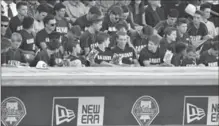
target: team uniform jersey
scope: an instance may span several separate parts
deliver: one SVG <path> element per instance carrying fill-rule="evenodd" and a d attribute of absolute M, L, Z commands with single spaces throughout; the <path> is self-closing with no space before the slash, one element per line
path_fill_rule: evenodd
<path fill-rule="evenodd" d="M 150 51 L 149 51 L 147 47 L 146 47 L 142 49 L 140 53 L 139 62 L 141 66 L 144 66 L 144 61 L 149 61 L 150 63 L 150 65 L 158 65 L 162 63 L 163 56 L 161 54 L 159 49 L 159 47 L 155 53 L 154 53 Z"/>
<path fill-rule="evenodd" d="M 206 52 L 203 52 L 201 56 L 200 55 L 199 64 L 204 64 L 205 66 L 214 67 L 218 66 L 218 57 L 216 57 L 212 55 L 209 54 L 208 51 L 204 51 Z"/>
<path fill-rule="evenodd" d="M 187 45 L 191 45 L 191 41 L 189 35 L 186 33 L 182 35 L 184 36 L 180 36 L 180 35 L 177 31 L 177 35 L 176 42 L 182 42 L 186 44 Z"/>
<path fill-rule="evenodd" d="M 126 46 L 124 50 L 120 49 L 119 47 L 115 47 L 113 50 L 112 48 L 113 56 L 121 56 L 122 58 L 122 63 L 132 65 L 130 64 L 134 64 L 133 60 L 136 59 L 136 55 L 134 49 L 130 47 Z"/>
<path fill-rule="evenodd" d="M 69 25 L 68 21 L 64 19 L 58 20 L 56 19 L 57 22 L 56 27 L 56 32 L 60 33 L 62 35 L 66 35 L 67 34 L 69 29 Z"/>
<path fill-rule="evenodd" d="M 20 18 L 19 20 L 18 16 L 16 16 L 12 18 L 9 23 L 9 27 L 12 33 L 20 31 L 23 29 L 22 22 L 21 20 L 20 22 Z"/>
<path fill-rule="evenodd" d="M 109 16 L 107 16 L 104 18 L 104 22 L 103 20 L 101 31 L 103 31 L 107 30 L 109 32 L 107 33 L 111 35 L 117 31 L 115 27 L 116 23 L 112 23 L 109 18 Z"/>
<path fill-rule="evenodd" d="M 197 66 L 196 60 L 194 59 L 184 58 L 182 61 L 182 65 L 180 66 L 191 67 Z"/>
<path fill-rule="evenodd" d="M 89 27 L 91 23 L 92 22 L 88 21 L 86 17 L 88 15 L 83 15 L 85 16 L 82 16 L 77 19 L 76 20 L 73 25 L 79 25 L 84 32 L 88 26 Z"/>
<path fill-rule="evenodd" d="M 33 34 L 29 33 L 25 30 L 21 30 L 19 33 L 21 34 L 22 38 L 22 43 L 20 47 L 20 49 L 27 51 L 35 51 L 36 49 L 35 41 L 34 38 Z"/>
<path fill-rule="evenodd" d="M 95 48 L 98 52 L 98 53 L 94 61 L 96 62 L 94 63 L 101 64 L 101 62 L 108 62 L 108 63 L 112 60 L 113 56 L 113 52 L 111 50 L 107 50 L 103 51 L 101 49 L 100 50 L 98 46 L 97 48 Z"/>
<path fill-rule="evenodd" d="M 191 39 L 194 40 L 202 40 L 204 36 L 206 36 L 208 34 L 208 30 L 205 24 L 201 22 L 199 28 L 197 29 L 192 22 L 191 26 L 190 24 L 189 26 L 188 33 Z"/>
<path fill-rule="evenodd" d="M 180 54 L 174 54 L 171 60 L 171 64 L 173 64 L 175 66 L 181 66 L 182 64 L 183 56 Z"/>
<path fill-rule="evenodd" d="M 172 52 L 173 53 L 175 53 L 175 42 L 169 43 L 167 42 L 166 38 L 163 38 L 160 42 L 160 48 L 161 52 L 165 52 L 164 53 L 168 50 Z"/>
<path fill-rule="evenodd" d="M 17 62 L 22 63 L 26 63 L 26 62 L 23 52 L 19 49 L 10 49 L 6 52 L 1 54 L 1 64 L 5 64 L 3 63 L 7 64 L 11 64 L 12 65 Z"/>
<path fill-rule="evenodd" d="M 53 48 L 54 46 L 52 42 L 49 37 L 50 34 L 47 33 L 45 29 L 44 29 L 40 31 L 36 34 L 36 45 L 40 48 L 41 48 L 40 45 L 40 43 L 45 42 L 48 48 Z"/>
<path fill-rule="evenodd" d="M 142 38 L 138 33 L 137 35 L 133 37 L 132 41 L 133 45 L 135 48 L 138 54 L 139 53 L 140 53 L 142 49 L 148 45 L 148 39 Z"/>
<path fill-rule="evenodd" d="M 87 48 L 93 49 L 94 48 L 98 46 L 98 43 L 96 41 L 96 34 L 93 34 L 88 31 L 85 31 L 82 35 L 80 39 L 80 44 L 82 49 Z"/>

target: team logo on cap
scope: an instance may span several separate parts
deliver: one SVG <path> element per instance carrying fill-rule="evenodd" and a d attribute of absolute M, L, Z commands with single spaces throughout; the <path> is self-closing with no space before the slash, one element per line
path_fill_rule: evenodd
<path fill-rule="evenodd" d="M 135 118 L 136 119 L 140 126 L 149 126 L 155 118 L 159 113 L 159 108 L 158 104 L 156 100 L 150 96 L 143 96 L 136 100 L 136 102 L 134 104 L 131 112 L 132 114 Z"/>
<path fill-rule="evenodd" d="M 4 126 L 17 126 L 25 116 L 26 114 L 26 109 L 24 103 L 19 99 L 15 97 L 10 97 L 6 99 L 2 102 L 1 107 L 1 120 Z"/>

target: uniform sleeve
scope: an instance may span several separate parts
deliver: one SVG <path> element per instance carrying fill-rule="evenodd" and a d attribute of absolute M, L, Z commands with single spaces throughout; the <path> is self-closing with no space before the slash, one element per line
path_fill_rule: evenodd
<path fill-rule="evenodd" d="M 164 27 L 163 22 L 159 22 L 154 28 L 157 30 L 158 34 L 161 32 Z"/>
<path fill-rule="evenodd" d="M 203 36 L 202 34 L 203 37 L 207 35 L 208 35 L 208 30 L 205 24 L 203 24 L 203 32 L 202 30 L 203 34 L 202 32 Z"/>
<path fill-rule="evenodd" d="M 142 65 L 145 60 L 149 60 L 149 57 L 146 51 L 143 49 L 140 53 L 139 60 Z"/>
<path fill-rule="evenodd" d="M 82 35 L 82 37 L 80 39 L 80 44 L 82 49 L 87 48 L 89 48 L 89 41 L 92 41 L 88 38 L 91 38 L 86 34 Z"/>
<path fill-rule="evenodd" d="M 45 39 L 40 33 L 39 31 L 36 35 L 35 41 L 36 39 L 36 44 L 40 49 L 40 43 L 45 42 Z"/>
<path fill-rule="evenodd" d="M 202 54 L 199 59 L 198 62 L 198 64 L 204 64 L 206 67 L 207 65 L 205 61 L 205 56 Z"/>
<path fill-rule="evenodd" d="M 137 59 L 136 53 L 134 49 L 133 50 L 133 59 Z"/>
<path fill-rule="evenodd" d="M 14 21 L 13 23 L 13 18 L 12 18 L 9 23 L 9 27 L 11 32 L 14 33 L 16 31 L 16 27 Z"/>

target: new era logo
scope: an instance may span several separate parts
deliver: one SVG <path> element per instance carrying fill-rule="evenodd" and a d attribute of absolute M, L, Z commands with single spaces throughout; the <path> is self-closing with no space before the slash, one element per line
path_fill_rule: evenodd
<path fill-rule="evenodd" d="M 204 116 L 205 118 L 205 114 L 204 109 L 200 108 L 199 108 L 196 106 L 192 104 L 188 103 L 186 104 L 187 110 L 187 123 L 190 123 L 196 120 L 198 120 L 198 121 L 202 119 Z"/>
<path fill-rule="evenodd" d="M 65 122 L 69 122 L 75 118 L 75 114 L 73 110 L 68 109 L 65 107 L 57 104 L 55 107 L 56 113 L 56 125 L 59 125 Z"/>

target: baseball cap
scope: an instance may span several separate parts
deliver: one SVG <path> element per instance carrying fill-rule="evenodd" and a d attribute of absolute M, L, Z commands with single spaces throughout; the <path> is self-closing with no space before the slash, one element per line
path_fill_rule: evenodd
<path fill-rule="evenodd" d="M 120 15 L 120 17 L 123 13 L 123 11 L 121 7 L 119 6 L 113 6 L 110 11 L 110 13 L 113 13 L 115 15 Z"/>
<path fill-rule="evenodd" d="M 48 69 L 48 65 L 43 61 L 38 61 L 36 67 L 38 69 Z"/>
<path fill-rule="evenodd" d="M 65 5 L 64 5 L 61 3 L 57 3 L 56 5 L 55 3 L 54 10 L 54 11 L 58 11 L 63 8 L 66 8 Z"/>
<path fill-rule="evenodd" d="M 148 25 L 147 25 L 142 28 L 142 32 L 144 35 L 148 35 L 149 36 L 153 35 L 154 32 L 154 28 Z"/>
<path fill-rule="evenodd" d="M 159 45 L 161 39 L 160 38 L 158 35 L 153 35 L 149 37 L 149 41 L 153 42 L 155 45 Z"/>
<path fill-rule="evenodd" d="M 91 14 L 102 15 L 102 13 L 99 7 L 96 6 L 92 6 L 89 10 L 89 11 Z"/>
<path fill-rule="evenodd" d="M 69 31 L 73 34 L 79 37 L 81 36 L 81 31 L 82 33 L 80 26 L 78 25 L 76 25 L 72 27 Z"/>

